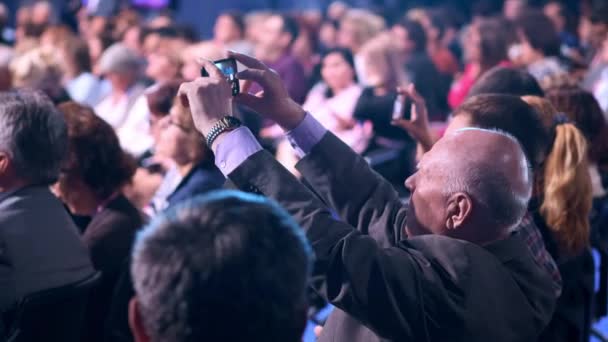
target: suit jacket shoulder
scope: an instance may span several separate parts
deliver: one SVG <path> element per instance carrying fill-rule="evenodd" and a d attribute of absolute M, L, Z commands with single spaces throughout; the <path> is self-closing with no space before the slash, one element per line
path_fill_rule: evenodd
<path fill-rule="evenodd" d="M 0 289 L 0 311 L 13 301 L 33 292 L 60 286 L 81 280 L 93 273 L 89 257 L 77 231 L 67 212 L 56 197 L 45 187 L 28 187 L 14 193 L 0 202 Z"/>

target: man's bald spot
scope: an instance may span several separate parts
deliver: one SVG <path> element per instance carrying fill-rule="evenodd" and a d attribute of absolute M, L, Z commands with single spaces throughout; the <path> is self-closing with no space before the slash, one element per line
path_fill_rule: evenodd
<path fill-rule="evenodd" d="M 488 209 L 497 211 L 504 210 L 518 213 L 525 210 L 532 191 L 532 175 L 524 153 L 518 141 L 510 135 L 499 131 L 476 128 L 463 128 L 445 136 L 434 146 L 429 157 L 436 163 L 435 167 L 439 170 L 446 181 L 445 185 L 447 194 L 463 191 L 492 207 Z"/>

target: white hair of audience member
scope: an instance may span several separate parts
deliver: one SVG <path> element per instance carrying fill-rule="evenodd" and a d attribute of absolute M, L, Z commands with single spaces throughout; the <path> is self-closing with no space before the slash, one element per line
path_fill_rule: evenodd
<path fill-rule="evenodd" d="M 520 143 L 514 136 L 501 130 L 476 128 L 462 128 L 452 133 L 452 135 L 465 134 L 472 131 L 478 131 L 499 135 L 508 139 L 516 146 L 518 153 L 506 152 L 502 155 L 495 155 L 495 162 L 485 163 L 495 167 L 478 168 L 466 167 L 459 172 L 445 171 L 446 180 L 444 191 L 445 197 L 460 192 L 464 192 L 483 205 L 495 206 L 494 211 L 501 213 L 496 216 L 496 224 L 507 226 L 512 230 L 517 227 L 527 211 L 533 188 L 533 173 Z M 510 175 L 500 166 L 513 163 L 512 158 L 517 158 L 518 171 Z M 523 179 L 524 188 L 518 189 L 514 188 L 509 180 L 511 176 L 517 179 Z"/>

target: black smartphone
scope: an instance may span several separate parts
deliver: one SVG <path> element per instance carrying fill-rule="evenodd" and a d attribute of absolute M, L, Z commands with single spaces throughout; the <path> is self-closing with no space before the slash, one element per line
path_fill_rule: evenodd
<path fill-rule="evenodd" d="M 236 76 L 237 72 L 237 61 L 233 58 L 227 58 L 219 60 L 213 62 L 218 69 L 223 73 L 230 84 L 231 85 L 232 95 L 235 96 L 240 93 L 240 89 L 239 82 Z M 208 73 L 203 67 L 201 70 L 201 77 L 209 77 Z"/>
<path fill-rule="evenodd" d="M 411 120 L 411 113 L 412 101 L 407 97 L 397 94 L 393 107 L 392 120 L 397 120 L 402 119 Z"/>

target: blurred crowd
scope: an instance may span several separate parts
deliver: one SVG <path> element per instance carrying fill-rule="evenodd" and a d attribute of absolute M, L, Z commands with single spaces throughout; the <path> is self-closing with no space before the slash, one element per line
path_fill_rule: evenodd
<path fill-rule="evenodd" d="M 517 0 L 493 1 L 477 0 L 466 13 L 449 6 L 419 7 L 389 18 L 369 10 L 334 1 L 325 12 L 315 11 L 296 13 L 226 11 L 216 18 L 211 40 L 201 40 L 190 26 L 175 22 L 168 10 L 146 15 L 126 6 L 110 16 L 97 15 L 85 6 L 75 6 L 66 13 L 60 13 L 44 0 L 18 9 L 14 28 L 9 25 L 7 9 L 0 3 L 0 93 L 0 138 L 0 144 L 11 127 L 21 127 L 17 118 L 2 119 L 4 105 L 29 101 L 64 118 L 67 125 L 67 151 L 64 156 L 50 144 L 55 123 L 49 121 L 19 139 L 39 139 L 31 134 L 42 134 L 40 146 L 21 151 L 35 160 L 24 169 L 14 171 L 48 186 L 66 209 L 86 248 L 69 253 L 67 242 L 56 243 L 67 252 L 51 266 L 70 270 L 70 282 L 93 269 L 103 274 L 85 314 L 84 341 L 129 341 L 126 305 L 134 292 L 128 265 L 136 232 L 147 222 L 181 202 L 223 187 L 226 179 L 216 165 L 215 157 L 192 117 L 191 109 L 177 96 L 181 84 L 201 77 L 201 59 L 216 60 L 226 58 L 230 51 L 253 56 L 278 73 L 291 99 L 359 155 L 407 201 L 411 191 L 402 181 L 414 173 L 420 159 L 451 127 L 497 128 L 515 137 L 521 144 L 535 176 L 531 205 L 520 226 L 536 225 L 552 261 L 546 264 L 561 293 L 555 315 L 544 334 L 544 341 L 582 341 L 592 319 L 578 320 L 578 305 L 583 305 L 583 316 L 591 311 L 581 293 L 593 292 L 593 262 L 588 246 L 608 252 L 608 1 L 535 1 Z M 241 104 L 235 104 L 235 114 L 269 152 L 296 177 L 303 178 L 295 166 L 300 157 L 277 123 Z M 533 119 L 515 108 L 493 107 L 493 100 L 470 102 L 471 98 L 492 92 L 520 97 L 540 115 Z M 0 312 L 9 308 L 14 298 L 59 284 L 42 282 L 31 288 L 22 288 L 12 296 L 0 294 Z M 3 160 L 0 152 L 0 218 L 7 186 L 2 184 Z M 323 308 L 327 301 L 311 294 L 314 308 Z M 264 85 L 254 84 L 244 90 L 259 95 Z M 2 225 L 9 225 L 0 219 L 0 271 L 2 266 Z M 43 174 L 46 167 L 57 169 L 57 177 Z M 424 111 L 415 102 L 412 93 L 423 99 Z M 48 245 L 23 248 L 53 249 Z M 606 311 L 606 302 L 594 308 Z M 16 91 L 36 90 L 21 96 Z M 61 158 L 55 165 L 46 159 Z M 316 310 L 310 310 L 309 318 L 314 319 Z M 34 205 L 52 206 L 44 201 Z M 92 264 L 85 262 L 87 251 Z"/>

